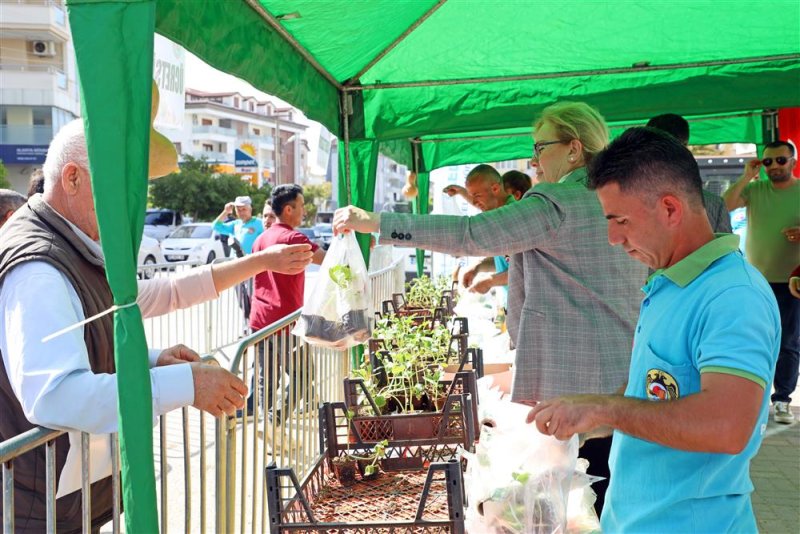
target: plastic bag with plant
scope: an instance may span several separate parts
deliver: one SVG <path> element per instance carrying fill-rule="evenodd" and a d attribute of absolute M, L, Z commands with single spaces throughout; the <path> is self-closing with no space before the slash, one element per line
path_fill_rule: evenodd
<path fill-rule="evenodd" d="M 334 238 L 322 264 L 312 292 L 308 294 L 300 317 L 292 333 L 303 338 L 309 343 L 339 349 L 345 349 L 365 342 L 371 334 L 371 300 L 368 273 L 359 247 L 353 233 L 346 233 Z"/>

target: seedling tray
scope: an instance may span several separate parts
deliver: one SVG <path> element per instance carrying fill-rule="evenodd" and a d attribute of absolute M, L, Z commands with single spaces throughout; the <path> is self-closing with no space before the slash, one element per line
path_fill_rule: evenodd
<path fill-rule="evenodd" d="M 340 484 L 333 474 L 331 459 L 349 454 L 366 454 L 370 448 L 363 443 L 348 445 L 346 435 L 342 438 L 342 425 L 336 426 L 336 420 L 347 421 L 343 403 L 325 403 L 320 410 L 320 443 L 323 454 L 319 456 L 312 470 L 301 484 L 292 470 L 271 465 L 266 470 L 268 501 L 271 534 L 287 532 L 353 532 L 376 533 L 402 532 L 417 533 L 464 533 L 463 517 L 464 495 L 461 467 L 459 461 L 432 462 L 415 469 L 396 471 L 382 463 L 383 472 L 374 480 L 364 481 L 345 487 Z M 402 453 L 403 447 L 391 444 L 386 450 L 387 456 Z"/>

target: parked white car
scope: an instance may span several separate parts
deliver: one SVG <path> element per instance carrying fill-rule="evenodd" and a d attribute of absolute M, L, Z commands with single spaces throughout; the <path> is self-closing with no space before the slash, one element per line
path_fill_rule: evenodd
<path fill-rule="evenodd" d="M 151 279 L 154 273 L 154 269 L 140 269 L 144 266 L 166 263 L 158 241 L 155 239 L 143 234 L 138 254 L 137 263 L 140 268 L 139 270 L 140 278 Z"/>
<path fill-rule="evenodd" d="M 161 249 L 167 262 L 195 261 L 205 263 L 211 263 L 215 259 L 224 257 L 223 247 L 221 242 L 212 228 L 212 223 L 194 223 L 182 225 L 176 229 L 161 242 Z"/>

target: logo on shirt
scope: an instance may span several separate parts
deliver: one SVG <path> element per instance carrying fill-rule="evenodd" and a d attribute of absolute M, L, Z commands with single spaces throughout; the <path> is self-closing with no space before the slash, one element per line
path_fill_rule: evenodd
<path fill-rule="evenodd" d="M 651 400 L 663 401 L 674 400 L 678 399 L 680 395 L 678 384 L 672 375 L 660 369 L 651 369 L 647 372 L 646 381 L 646 390 L 647 398 Z"/>

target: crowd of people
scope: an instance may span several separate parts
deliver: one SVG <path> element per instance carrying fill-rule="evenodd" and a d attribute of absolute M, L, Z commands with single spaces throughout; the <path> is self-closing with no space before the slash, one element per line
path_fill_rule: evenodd
<path fill-rule="evenodd" d="M 658 524 L 677 532 L 756 531 L 748 466 L 761 444 L 772 400 L 774 421 L 786 424 L 795 420 L 789 404 L 798 379 L 799 293 L 793 297 L 800 263 L 800 181 L 791 178 L 796 161 L 794 147 L 783 140 L 765 145 L 763 157 L 749 162 L 742 177 L 724 194 L 724 200 L 704 190 L 697 163 L 688 148 L 689 124 L 677 115 L 656 116 L 646 127 L 631 128 L 610 144 L 606 123 L 594 107 L 565 101 L 546 108 L 534 125 L 533 165 L 538 183 L 517 201 L 480 207 L 469 190 L 475 171 L 468 178 L 467 187 L 445 190 L 473 201 L 484 213 L 470 217 L 373 213 L 351 206 L 339 209 L 334 216 L 334 231 L 380 232 L 381 242 L 468 256 L 509 256 L 507 325 L 516 350 L 511 399 L 533 405 L 527 420 L 544 433 L 564 440 L 579 433 L 582 445 L 578 455 L 589 460 L 589 473 L 607 477 L 607 482 L 593 485 L 604 532 L 649 532 Z M 747 258 L 740 253 L 738 236 L 730 233 L 729 211 L 740 206 L 748 206 Z M 475 168 L 490 181 L 496 176 L 483 165 Z M 763 166 L 769 179 L 754 181 Z"/>
<path fill-rule="evenodd" d="M 489 165 L 476 165 L 463 186 L 448 186 L 445 193 L 462 196 L 482 213 L 470 217 L 368 212 L 351 206 L 336 210 L 333 230 L 379 233 L 381 242 L 485 259 L 460 273 L 466 288 L 480 293 L 502 289 L 509 335 L 516 350 L 510 399 L 532 405 L 527 421 L 559 439 L 581 435 L 580 456 L 589 460 L 589 473 L 604 479 L 594 484 L 603 529 L 609 532 L 649 530 L 655 520 L 677 531 L 755 530 L 748 465 L 759 448 L 771 406 L 777 423 L 792 423 L 791 396 L 797 384 L 800 331 L 800 181 L 792 179 L 796 153 L 790 142 L 771 142 L 721 198 L 703 190 L 698 166 L 688 148 L 689 124 L 676 114 L 656 117 L 644 128 L 631 128 L 611 143 L 606 122 L 597 110 L 585 103 L 563 102 L 544 109 L 534 124 L 533 164 L 537 185 L 521 172 L 499 173 Z M 46 343 L 44 337 L 112 307 L 100 244 L 82 120 L 66 125 L 52 141 L 43 170 L 27 199 L 0 189 L 0 352 L 2 356 L 0 442 L 37 426 L 107 435 L 118 428 L 112 315 L 105 315 Z M 216 298 L 225 289 L 237 286 L 252 332 L 273 324 L 303 306 L 305 266 L 322 262 L 325 252 L 297 230 L 305 214 L 302 187 L 295 185 L 276 186 L 257 220 L 250 197 L 236 197 L 213 222 L 215 231 L 235 237 L 241 249 L 238 259 L 197 268 L 179 276 L 140 281 L 137 303 L 146 318 Z M 215 415 L 252 415 L 257 404 L 278 417 L 270 385 L 281 366 L 282 347 L 272 341 L 259 345 L 260 374 L 248 385 L 225 369 L 201 363 L 197 353 L 184 345 L 149 352 L 154 417 L 188 404 Z M 15 460 L 15 528 L 20 532 L 39 532 L 45 527 L 44 450 L 35 450 Z M 110 479 L 103 475 L 92 483 L 92 524 L 99 527 L 111 517 Z M 57 519 L 60 532 L 81 529 L 80 492 L 74 491 L 58 499 Z M 749 226 L 745 258 L 730 227 L 729 211 L 746 206 Z M 57 446 L 57 473 L 64 471 L 71 440 L 63 435 Z M 769 180 L 757 179 L 762 168 Z"/>

